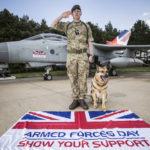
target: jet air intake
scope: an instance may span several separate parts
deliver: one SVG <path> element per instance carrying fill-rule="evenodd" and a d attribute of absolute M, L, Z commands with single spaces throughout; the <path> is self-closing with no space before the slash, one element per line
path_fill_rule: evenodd
<path fill-rule="evenodd" d="M 9 61 L 8 54 L 8 48 L 7 43 L 0 43 L 0 62 L 8 62 Z"/>

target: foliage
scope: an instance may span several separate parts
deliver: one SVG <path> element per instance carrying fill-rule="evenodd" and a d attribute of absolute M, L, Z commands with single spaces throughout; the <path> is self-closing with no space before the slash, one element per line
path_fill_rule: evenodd
<path fill-rule="evenodd" d="M 131 30 L 132 33 L 131 36 L 129 43 L 130 44 L 150 44 L 150 27 L 144 22 L 146 21 L 138 20 L 134 25 Z"/>
<path fill-rule="evenodd" d="M 106 26 L 105 24 L 105 41 L 108 40 L 108 41 L 112 41 L 120 32 L 115 28 L 114 29 L 110 21 L 109 22 Z"/>
<path fill-rule="evenodd" d="M 116 71 L 119 72 L 150 72 L 150 67 L 136 67 L 132 68 L 133 67 L 129 68 L 117 68 Z"/>
<path fill-rule="evenodd" d="M 0 11 L 0 42 L 11 41 L 21 40 L 40 33 L 53 33 L 64 34 L 49 27 L 48 27 L 46 22 L 43 18 L 40 25 L 39 23 L 38 23 L 33 20 L 30 20 L 28 16 L 26 15 L 21 18 L 11 13 L 6 9 L 2 10 L 4 11 Z M 129 44 L 149 44 L 150 42 L 150 27 L 144 22 L 146 21 L 138 20 L 133 26 L 131 29 L 132 35 L 131 33 L 131 37 L 129 41 Z M 106 41 L 107 40 L 112 41 L 121 31 L 117 30 L 119 29 L 114 28 L 110 21 L 105 25 L 105 29 L 104 30 L 97 25 L 99 24 L 94 25 L 93 23 L 89 22 L 88 23 L 90 26 L 91 27 L 94 39 L 94 42 L 99 43 L 105 43 Z"/>

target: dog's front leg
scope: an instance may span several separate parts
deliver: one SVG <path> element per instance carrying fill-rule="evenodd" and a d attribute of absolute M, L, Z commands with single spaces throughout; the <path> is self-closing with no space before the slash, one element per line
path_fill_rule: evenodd
<path fill-rule="evenodd" d="M 94 107 L 95 108 L 97 108 L 97 99 L 95 90 L 92 91 L 92 96 Z"/>
<path fill-rule="evenodd" d="M 106 111 L 106 106 L 107 96 L 107 92 L 105 91 L 103 92 L 102 93 L 102 111 Z"/>

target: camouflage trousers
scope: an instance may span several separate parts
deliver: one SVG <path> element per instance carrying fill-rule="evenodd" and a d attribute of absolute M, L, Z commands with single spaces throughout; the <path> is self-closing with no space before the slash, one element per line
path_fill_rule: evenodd
<path fill-rule="evenodd" d="M 67 72 L 70 80 L 72 91 L 72 98 L 75 99 L 84 99 L 85 96 L 87 92 L 87 79 L 89 72 L 89 64 L 88 57 L 86 53 L 76 54 L 72 53 L 68 53 L 67 58 L 67 65 L 66 63 L 67 68 Z"/>

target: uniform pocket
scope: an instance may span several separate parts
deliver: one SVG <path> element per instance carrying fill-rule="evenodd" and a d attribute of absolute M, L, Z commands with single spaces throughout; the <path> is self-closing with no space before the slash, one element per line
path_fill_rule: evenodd
<path fill-rule="evenodd" d="M 80 59 L 79 64 L 79 70 L 80 74 L 84 74 L 84 75 L 88 76 L 89 72 L 89 64 L 88 57 L 86 53 L 81 54 L 83 55 L 80 55 L 79 61 Z"/>

